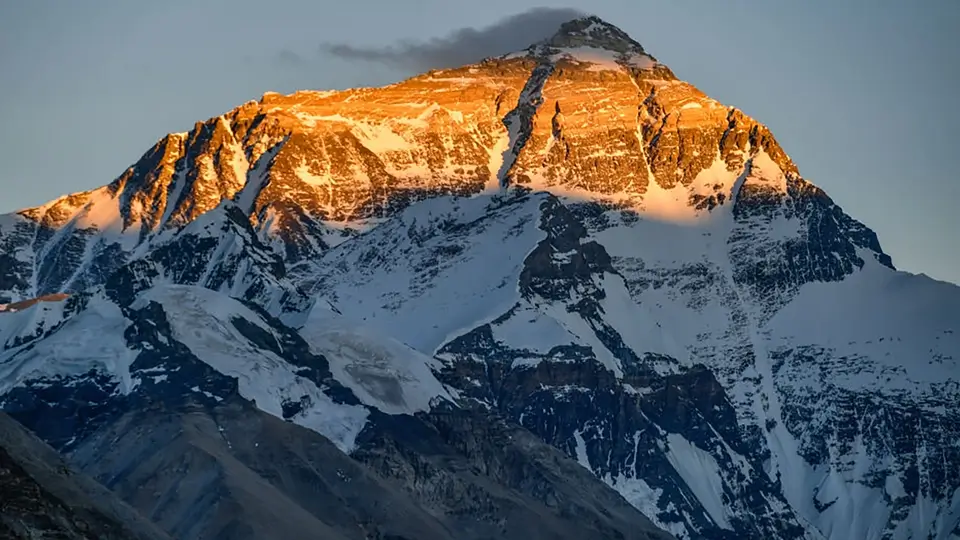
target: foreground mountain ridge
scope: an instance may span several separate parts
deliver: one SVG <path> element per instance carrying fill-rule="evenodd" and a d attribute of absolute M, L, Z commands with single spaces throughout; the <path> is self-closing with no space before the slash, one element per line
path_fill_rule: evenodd
<path fill-rule="evenodd" d="M 227 379 L 239 381 L 237 394 L 263 411 L 318 433 L 358 460 L 399 455 L 379 438 L 408 416 L 422 417 L 461 453 L 472 444 L 441 415 L 446 406 L 476 408 L 515 423 L 574 459 L 662 528 L 681 538 L 956 538 L 960 519 L 960 463 L 957 367 L 960 292 L 956 286 L 897 272 L 872 231 L 843 212 L 823 191 L 806 181 L 764 126 L 682 82 L 620 29 L 590 16 L 564 24 L 556 35 L 523 51 L 458 69 L 434 71 L 381 89 L 271 94 L 160 142 L 111 185 L 0 218 L 0 289 L 10 302 L 63 291 L 78 295 L 66 303 L 34 306 L 0 320 L 2 405 L 61 450 L 96 461 L 99 433 L 142 406 L 133 394 L 183 409 L 166 386 L 185 351 Z M 182 344 L 163 370 L 142 364 L 153 346 L 130 338 L 151 324 L 170 325 L 164 341 Z M 76 417 L 67 398 L 80 387 L 97 395 L 83 415 L 101 419 L 88 432 L 69 421 L 51 427 L 38 423 L 41 410 Z M 269 345 L 301 339 L 330 361 L 321 382 L 301 361 Z M 89 325 L 110 329 L 120 339 L 96 354 L 76 335 Z M 225 317 L 209 306 L 227 305 L 229 295 L 264 313 Z M 227 395 L 179 381 L 188 403 Z M 216 358 L 225 347 L 242 361 L 235 365 Z M 426 451 L 405 449 L 405 460 Z"/>
<path fill-rule="evenodd" d="M 4 538 L 47 538 L 84 539 L 93 537 L 114 540 L 170 540 L 168 536 L 121 501 L 116 495 L 76 470 L 52 449 L 4 413 L 0 412 L 0 476 L 3 480 L 1 490 L 3 504 L 0 508 L 0 534 Z"/>

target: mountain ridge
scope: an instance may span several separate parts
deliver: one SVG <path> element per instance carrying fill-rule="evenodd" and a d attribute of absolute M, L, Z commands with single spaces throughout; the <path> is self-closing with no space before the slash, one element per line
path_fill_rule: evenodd
<path fill-rule="evenodd" d="M 74 468 L 52 449 L 4 413 L 0 412 L 0 475 L 3 479 L 2 488 L 3 504 L 0 508 L 0 533 L 6 538 L 25 538 L 52 537 L 68 539 L 84 539 L 95 533 L 98 538 L 122 540 L 170 540 L 169 536 L 120 500 L 117 496 Z"/>
<path fill-rule="evenodd" d="M 735 109 L 720 106 L 686 83 L 679 82 L 662 63 L 640 68 L 602 58 L 577 58 L 577 48 L 553 56 L 492 58 L 466 68 L 432 71 L 380 89 L 354 89 L 338 92 L 300 91 L 285 97 L 272 93 L 196 125 L 191 132 L 166 135 L 133 166 L 106 187 L 70 195 L 8 216 L 4 230 L 21 229 L 33 239 L 16 242 L 6 238 L 4 253 L 21 252 L 11 265 L 21 267 L 1 283 L 7 295 L 20 299 L 88 284 L 80 254 L 57 259 L 77 258 L 72 275 L 57 275 L 37 260 L 49 253 L 84 251 L 84 256 L 115 260 L 161 230 L 185 224 L 227 199 L 235 199 L 265 237 L 284 239 L 291 262 L 320 252 L 339 235 L 317 221 L 356 221 L 387 216 L 411 202 L 435 194 L 476 194 L 508 179 L 521 185 L 534 181 L 551 188 L 566 187 L 592 196 L 624 194 L 641 200 L 651 177 L 668 190 L 681 183 L 691 192 L 672 196 L 697 198 L 703 207 L 713 206 L 721 195 L 710 185 L 691 185 L 717 159 L 683 150 L 684 139 L 703 136 L 707 128 L 728 168 L 740 165 L 747 147 L 764 146 L 781 168 L 796 171 L 767 129 Z M 613 105 L 596 107 L 581 100 L 599 83 Z M 582 86 L 583 91 L 563 91 L 572 99 L 556 99 L 546 112 L 554 78 L 561 87 Z M 605 132 L 572 128 L 575 121 L 616 126 Z M 607 148 L 589 142 L 613 138 L 622 157 L 606 154 Z M 599 25 L 593 17 L 570 22 L 580 29 Z M 612 180 L 616 169 L 637 169 L 636 175 Z M 583 167 L 600 168 L 602 174 L 585 174 Z M 420 96 L 436 99 L 411 104 Z M 623 33 L 606 24 L 605 32 Z M 471 117 L 476 126 L 461 123 Z"/>

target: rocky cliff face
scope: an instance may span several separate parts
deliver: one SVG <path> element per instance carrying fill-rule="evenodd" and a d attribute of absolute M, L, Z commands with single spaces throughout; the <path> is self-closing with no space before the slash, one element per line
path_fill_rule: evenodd
<path fill-rule="evenodd" d="M 676 76 L 622 31 L 594 17 L 565 23 L 554 37 L 523 51 L 456 69 L 433 71 L 384 88 L 268 95 L 162 141 L 110 185 L 0 218 L 0 294 L 13 302 L 52 293 L 72 293 L 67 302 L 38 304 L 0 319 L 2 405 L 57 447 L 90 460 L 109 451 L 96 437 L 136 422 L 161 422 L 128 395 L 168 395 L 167 385 L 211 407 L 230 398 L 319 434 L 441 521 L 415 525 L 470 531 L 474 536 L 537 533 L 520 525 L 527 518 L 548 524 L 540 532 L 614 537 L 640 521 L 610 498 L 611 488 L 660 527 L 680 538 L 954 538 L 960 535 L 960 388 L 957 377 L 960 288 L 896 271 L 875 235 L 804 178 L 766 127 L 734 108 L 719 104 Z M 93 344 L 77 338 L 88 327 L 114 339 Z M 175 400 L 163 422 L 180 425 L 184 403 Z M 174 531 L 183 515 L 174 512 L 162 523 Z M 140 500 L 133 481 L 124 497 Z M 61 363 L 64 348 L 79 352 Z M 191 439 L 168 438 L 171 448 Z"/>

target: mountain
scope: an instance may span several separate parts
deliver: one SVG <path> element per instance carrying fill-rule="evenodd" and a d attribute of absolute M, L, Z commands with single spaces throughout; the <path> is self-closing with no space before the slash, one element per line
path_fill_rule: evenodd
<path fill-rule="evenodd" d="M 634 508 L 555 449 L 503 421 L 459 406 L 429 370 L 430 360 L 391 341 L 357 329 L 337 329 L 335 312 L 312 314 L 302 336 L 260 308 L 206 288 L 184 285 L 157 285 L 141 291 L 126 287 L 132 280 L 121 270 L 104 286 L 76 294 L 60 304 L 44 304 L 8 315 L 5 327 L 21 331 L 5 340 L 7 348 L 0 356 L 0 405 L 87 472 L 177 538 L 506 538 L 603 537 L 641 539 L 665 538 Z M 338 352 L 328 360 L 323 351 Z"/>
<path fill-rule="evenodd" d="M 342 534 L 390 534 L 408 537 L 634 537 L 661 529 L 679 538 L 960 539 L 960 365 L 960 287 L 896 270 L 875 234 L 807 180 L 764 125 L 687 84 L 618 28 L 594 16 L 564 23 L 554 36 L 519 52 L 454 69 L 432 71 L 386 87 L 267 96 L 163 139 L 108 186 L 0 217 L 0 301 L 19 307 L 0 316 L 0 406 L 169 532 L 185 539 L 202 533 L 251 538 L 279 523 Z M 350 465 L 364 475 L 364 489 L 348 493 L 313 478 Z M 313 506 L 318 481 L 324 501 L 340 500 L 351 517 Z M 371 504 L 375 496 L 398 501 L 396 514 Z M 213 508 L 243 508 L 236 523 Z M 30 303 L 49 294 L 70 294 L 66 300 Z M 270 433 L 268 450 L 248 446 Z"/>
<path fill-rule="evenodd" d="M 10 539 L 45 538 L 82 539 L 95 537 L 107 540 L 170 540 L 168 536 L 121 501 L 116 495 L 74 469 L 53 450 L 7 415 L 0 412 L 0 485 L 0 536 Z"/>

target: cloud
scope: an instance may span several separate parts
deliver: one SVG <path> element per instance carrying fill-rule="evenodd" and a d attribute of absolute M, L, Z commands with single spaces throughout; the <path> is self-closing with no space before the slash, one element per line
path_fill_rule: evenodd
<path fill-rule="evenodd" d="M 301 55 L 288 49 L 282 49 L 277 56 L 277 60 L 281 65 L 294 66 L 298 66 L 303 65 L 306 61 Z"/>
<path fill-rule="evenodd" d="M 454 31 L 445 36 L 423 42 L 403 41 L 389 47 L 360 47 L 344 43 L 329 43 L 321 46 L 321 51 L 342 59 L 375 62 L 417 71 L 454 67 L 477 62 L 487 57 L 502 55 L 522 49 L 555 33 L 561 24 L 585 14 L 573 9 L 540 7 L 505 18 L 489 26 L 481 28 L 462 28 Z"/>

